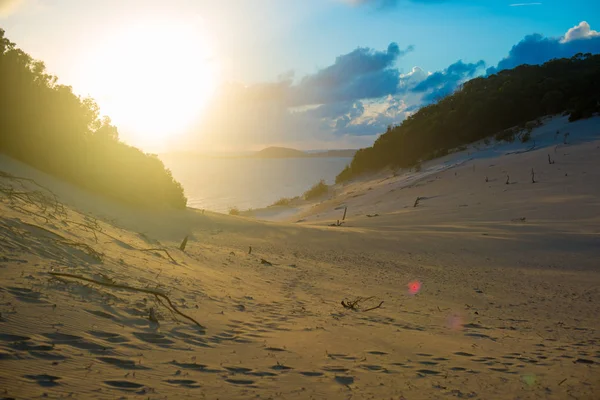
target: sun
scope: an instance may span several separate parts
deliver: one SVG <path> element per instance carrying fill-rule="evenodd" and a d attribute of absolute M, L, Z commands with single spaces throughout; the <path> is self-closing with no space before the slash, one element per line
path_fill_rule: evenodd
<path fill-rule="evenodd" d="M 127 135 L 135 145 L 148 149 L 162 148 L 177 136 L 185 132 L 199 117 L 216 89 L 218 70 L 205 37 L 196 26 L 175 21 L 169 23 L 147 20 L 134 23 L 120 30 L 116 30 L 98 46 L 92 49 L 84 67 L 89 82 L 90 92 L 100 105 L 102 114 L 109 116 L 120 131 L 127 131 Z"/>

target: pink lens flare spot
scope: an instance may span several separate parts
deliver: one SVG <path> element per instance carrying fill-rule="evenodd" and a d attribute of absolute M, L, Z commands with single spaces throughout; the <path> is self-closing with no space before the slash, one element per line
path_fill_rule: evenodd
<path fill-rule="evenodd" d="M 462 330 L 463 324 L 463 318 L 459 315 L 454 314 L 449 316 L 447 322 L 448 328 L 452 330 L 457 331 Z"/>
<path fill-rule="evenodd" d="M 420 290 L 422 285 L 420 281 L 413 281 L 408 284 L 408 290 L 409 294 L 413 295 L 417 294 Z"/>

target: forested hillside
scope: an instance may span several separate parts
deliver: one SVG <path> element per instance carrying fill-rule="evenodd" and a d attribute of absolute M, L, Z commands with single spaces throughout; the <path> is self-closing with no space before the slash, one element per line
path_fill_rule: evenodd
<path fill-rule="evenodd" d="M 54 175 L 96 192 L 134 205 L 155 206 L 169 206 L 184 209 L 187 201 L 180 184 L 174 180 L 170 172 L 156 156 L 150 155 L 119 141 L 117 129 L 108 118 L 99 119 L 99 107 L 92 99 L 76 97 L 70 86 L 57 84 L 57 78 L 47 73 L 43 62 L 35 60 L 5 37 L 5 31 L 0 28 L 0 152 Z"/>
<path fill-rule="evenodd" d="M 473 79 L 465 83 L 459 90 L 436 103 L 422 108 L 398 126 L 391 127 L 375 141 L 373 146 L 358 151 L 350 164 L 335 178 L 338 183 L 346 181 L 362 173 L 379 170 L 386 167 L 405 168 L 414 166 L 422 161 L 445 155 L 450 149 L 479 140 L 516 126 L 524 127 L 527 122 L 546 115 L 569 112 L 571 120 L 587 118 L 600 111 L 600 55 L 578 54 L 569 59 L 557 59 L 538 66 L 524 65 L 492 75 Z"/>

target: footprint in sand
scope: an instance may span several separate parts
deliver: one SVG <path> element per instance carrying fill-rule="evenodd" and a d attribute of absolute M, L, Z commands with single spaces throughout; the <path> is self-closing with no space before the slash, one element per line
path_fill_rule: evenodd
<path fill-rule="evenodd" d="M 252 380 L 240 379 L 225 379 L 226 382 L 237 385 L 252 385 L 256 382 Z"/>
<path fill-rule="evenodd" d="M 25 288 L 13 287 L 8 287 L 7 290 L 17 298 L 17 300 L 28 303 L 41 304 L 49 304 L 49 302 L 41 298 L 42 294 L 39 292 L 35 292 L 30 289 Z"/>
<path fill-rule="evenodd" d="M 306 371 L 302 371 L 298 373 L 308 377 L 319 377 L 324 375 L 323 373 L 319 372 Z"/>
<path fill-rule="evenodd" d="M 124 337 L 119 334 L 107 332 L 99 331 L 88 331 L 87 333 L 97 338 L 107 341 L 111 343 L 124 343 L 129 342 L 129 339 L 128 339 Z"/>
<path fill-rule="evenodd" d="M 113 380 L 115 381 L 111 380 L 109 381 L 104 381 L 104 383 L 112 387 L 123 390 L 130 390 L 139 389 L 145 386 L 134 382 L 129 381 Z"/>
<path fill-rule="evenodd" d="M 468 357 L 472 357 L 475 355 L 470 353 L 464 352 L 456 352 L 453 354 L 460 356 Z"/>
<path fill-rule="evenodd" d="M 162 347 L 168 347 L 175 342 L 165 337 L 164 335 L 155 333 L 137 332 L 133 332 L 134 336 L 143 341 L 148 343 L 158 345 Z"/>
<path fill-rule="evenodd" d="M 337 383 L 347 386 L 348 386 L 354 383 L 354 378 L 350 376 L 335 376 L 334 379 Z"/>
<path fill-rule="evenodd" d="M 146 370 L 150 369 L 150 368 L 136 364 L 134 361 L 130 360 L 121 359 L 112 357 L 98 357 L 97 359 L 103 362 L 114 366 L 118 368 L 129 370 Z"/>
<path fill-rule="evenodd" d="M 59 385 L 57 381 L 61 379 L 60 377 L 44 374 L 40 374 L 42 375 L 25 375 L 24 377 L 26 378 L 34 381 L 39 385 L 43 387 L 53 387 Z"/>
<path fill-rule="evenodd" d="M 419 369 L 421 370 L 417 370 L 417 373 L 422 376 L 431 375 L 439 375 L 440 373 L 441 372 L 437 371 L 426 369 Z"/>
<path fill-rule="evenodd" d="M 172 385 L 179 386 L 187 388 L 199 388 L 202 386 L 198 384 L 197 383 L 197 382 L 193 380 L 181 379 L 170 379 L 164 381 Z"/>
<path fill-rule="evenodd" d="M 366 353 L 370 354 L 375 355 L 388 355 L 388 353 L 381 351 L 369 351 Z"/>
<path fill-rule="evenodd" d="M 43 333 L 42 335 L 52 340 L 55 345 L 66 345 L 77 348 L 82 350 L 86 350 L 92 353 L 97 354 L 111 354 L 112 347 L 104 346 L 100 344 L 93 342 L 85 340 L 83 337 L 55 332 L 50 333 Z"/>

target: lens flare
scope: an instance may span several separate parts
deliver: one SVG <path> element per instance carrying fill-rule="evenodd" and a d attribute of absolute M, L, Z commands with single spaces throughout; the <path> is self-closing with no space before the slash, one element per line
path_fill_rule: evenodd
<path fill-rule="evenodd" d="M 449 329 L 456 331 L 462 330 L 463 324 L 463 320 L 462 316 L 455 314 L 448 316 L 447 323 L 447 325 Z"/>
<path fill-rule="evenodd" d="M 410 295 L 414 295 L 418 293 L 420 291 L 422 284 L 420 281 L 413 281 L 408 284 L 408 292 Z"/>

